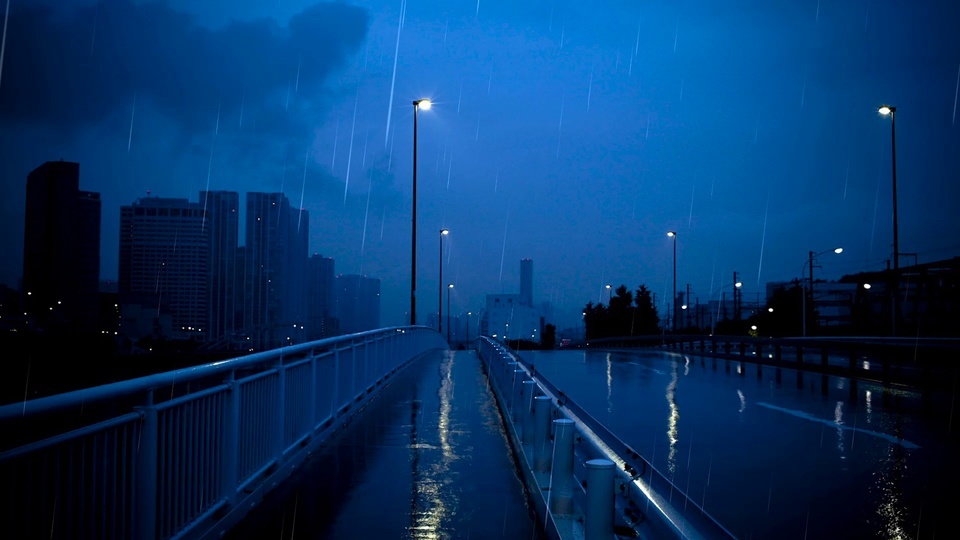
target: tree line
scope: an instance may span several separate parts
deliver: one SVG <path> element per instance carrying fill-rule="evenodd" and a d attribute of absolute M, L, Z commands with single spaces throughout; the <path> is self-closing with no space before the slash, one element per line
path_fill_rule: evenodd
<path fill-rule="evenodd" d="M 622 284 L 612 292 L 608 305 L 597 303 L 588 302 L 583 311 L 586 339 L 592 339 L 640 335 L 649 335 L 661 333 L 659 316 L 655 308 L 651 291 L 641 284 L 635 292 L 628 290 L 626 286 Z"/>

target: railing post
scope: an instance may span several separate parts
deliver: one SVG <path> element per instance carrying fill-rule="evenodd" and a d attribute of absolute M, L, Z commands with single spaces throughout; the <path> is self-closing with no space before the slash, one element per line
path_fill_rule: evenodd
<path fill-rule="evenodd" d="M 585 523 L 585 540 L 608 540 L 613 537 L 614 496 L 613 482 L 614 478 L 614 463 L 606 459 L 594 459 L 586 462 L 587 476 Z"/>
<path fill-rule="evenodd" d="M 228 388 L 225 395 L 223 415 L 223 451 L 221 467 L 221 491 L 225 497 L 229 508 L 235 507 L 237 498 L 237 490 L 239 431 L 239 388 L 235 379 L 235 372 L 231 370 L 224 381 Z"/>
<path fill-rule="evenodd" d="M 796 348 L 796 361 L 798 366 L 801 366 L 803 363 L 803 348 L 800 344 Z"/>
<path fill-rule="evenodd" d="M 286 373 L 284 371 L 281 354 L 275 362 L 274 367 L 277 371 L 277 396 L 276 411 L 271 420 L 274 422 L 274 456 L 278 465 L 282 463 L 283 453 L 285 446 L 285 381 Z"/>
<path fill-rule="evenodd" d="M 144 405 L 137 408 L 142 416 L 140 431 L 140 439 L 137 446 L 136 477 L 137 486 L 136 491 L 137 510 L 135 523 L 137 538 L 150 540 L 156 538 L 157 518 L 157 491 L 158 439 L 158 417 L 152 389 L 147 395 Z"/>
<path fill-rule="evenodd" d="M 548 396 L 536 396 L 534 399 L 533 415 L 534 419 L 534 470 L 537 472 L 549 472 L 551 464 L 551 454 L 549 444 L 550 418 L 551 398 Z"/>
<path fill-rule="evenodd" d="M 551 478 L 550 505 L 550 511 L 555 514 L 571 514 L 573 510 L 573 475 L 574 457 L 573 452 L 575 423 L 569 419 L 563 418 L 554 420 L 554 452 Z"/>
<path fill-rule="evenodd" d="M 514 373 L 511 391 L 511 406 L 510 411 L 512 422 L 515 424 L 522 418 L 521 413 L 522 408 L 523 380 L 526 373 L 524 369 L 516 369 Z"/>
<path fill-rule="evenodd" d="M 536 381 L 532 380 L 525 380 L 522 384 L 524 392 L 521 407 L 521 444 L 526 444 L 528 445 L 533 443 L 534 422 L 533 409 L 534 398 L 536 395 Z"/>

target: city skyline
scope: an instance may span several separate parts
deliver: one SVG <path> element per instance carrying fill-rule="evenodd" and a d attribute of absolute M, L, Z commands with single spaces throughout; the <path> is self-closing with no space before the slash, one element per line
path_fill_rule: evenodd
<path fill-rule="evenodd" d="M 648 286 L 663 313 L 670 294 L 673 244 L 677 247 L 677 290 L 713 300 L 735 270 L 743 279 L 746 298 L 763 292 L 766 283 L 804 278 L 807 254 L 843 246 L 844 254 L 819 257 L 816 279 L 883 269 L 891 257 L 891 121 L 876 111 L 882 103 L 896 106 L 900 266 L 960 256 L 960 220 L 953 209 L 960 198 L 960 131 L 955 118 L 960 76 L 960 7 L 942 0 L 920 7 L 897 1 L 828 5 L 812 0 L 770 6 L 742 0 L 720 8 L 706 2 L 582 5 L 560 1 L 443 4 L 430 2 L 234 2 L 40 1 L 25 5 L 13 1 L 5 20 L 4 59 L 0 67 L 0 198 L 6 263 L 0 266 L 0 282 L 16 287 L 23 267 L 23 212 L 26 174 L 48 160 L 80 162 L 80 189 L 102 193 L 101 278 L 116 279 L 119 208 L 144 195 L 194 198 L 200 191 L 281 192 L 311 215 L 310 251 L 336 259 L 339 273 L 377 275 L 382 281 L 382 325 L 403 324 L 409 307 L 412 99 L 431 98 L 435 107 L 419 115 L 418 323 L 438 305 L 436 229 L 449 228 L 443 280 L 453 282 L 452 312 L 481 309 L 486 295 L 518 290 L 518 258 L 537 260 L 536 302 L 550 301 L 560 327 L 575 324 L 585 303 L 604 299 L 604 285 Z"/>

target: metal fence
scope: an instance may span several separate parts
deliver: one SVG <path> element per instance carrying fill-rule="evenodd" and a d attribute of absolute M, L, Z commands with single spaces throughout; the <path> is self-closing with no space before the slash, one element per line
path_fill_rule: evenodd
<path fill-rule="evenodd" d="M 213 538 L 232 526 L 280 480 L 290 474 L 306 455 L 352 416 L 399 369 L 426 351 L 448 347 L 438 332 L 427 327 L 398 327 L 342 336 L 0 407 L 0 475 L 3 497 L 0 516 L 7 538 L 148 539 Z"/>
<path fill-rule="evenodd" d="M 732 534 L 646 460 L 535 371 L 533 367 L 498 341 L 483 337 L 478 342 L 478 348 L 502 412 L 510 439 L 538 515 L 549 536 L 561 539 L 584 538 L 588 540 L 634 537 L 651 538 L 734 538 Z"/>

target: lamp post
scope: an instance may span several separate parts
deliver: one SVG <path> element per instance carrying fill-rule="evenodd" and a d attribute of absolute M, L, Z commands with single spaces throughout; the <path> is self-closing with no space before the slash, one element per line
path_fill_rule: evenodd
<path fill-rule="evenodd" d="M 472 312 L 468 311 L 466 315 L 467 315 L 466 323 L 465 327 L 466 333 L 466 338 L 465 340 L 468 348 L 470 345 L 469 333 L 470 321 L 470 317 L 472 314 Z"/>
<path fill-rule="evenodd" d="M 838 254 L 842 253 L 843 249 L 842 247 L 838 247 L 832 250 L 827 250 L 816 254 L 812 251 L 809 252 L 808 261 L 804 263 L 801 273 L 809 264 L 809 294 L 811 298 L 811 302 L 814 302 L 813 295 L 813 275 L 814 261 L 817 256 L 831 252 Z M 802 287 L 802 333 L 803 337 L 807 337 L 807 328 L 806 303 L 806 299 L 808 292 Z M 811 307 L 815 309 L 815 304 Z"/>
<path fill-rule="evenodd" d="M 672 330 L 676 330 L 677 317 L 676 308 L 676 253 L 677 233 L 674 231 L 668 231 L 667 236 L 673 238 L 673 281 L 672 298 L 671 302 L 673 306 Z"/>
<path fill-rule="evenodd" d="M 447 340 L 449 345 L 450 339 L 450 298 L 453 288 L 454 290 L 454 286 L 452 283 L 448 285 L 447 304 Z"/>
<path fill-rule="evenodd" d="M 439 241 L 440 239 L 439 260 L 438 296 L 438 332 L 442 333 L 442 293 L 443 247 L 443 237 L 449 234 L 449 230 L 444 228 L 439 231 L 440 232 Z"/>
<path fill-rule="evenodd" d="M 412 230 L 411 283 L 410 314 L 410 325 L 416 325 L 416 237 L 417 213 L 417 126 L 418 112 L 420 109 L 429 110 L 431 106 L 431 102 L 428 98 L 412 101 L 414 108 L 413 139 L 413 164 L 412 187 L 413 192 L 412 209 Z"/>
<path fill-rule="evenodd" d="M 899 297 L 898 293 L 899 275 L 898 215 L 897 210 L 897 182 L 895 120 L 896 107 L 892 106 L 884 105 L 878 108 L 878 112 L 882 115 L 891 117 L 892 174 L 892 207 L 893 229 L 893 284 L 891 289 L 893 297 L 892 335 L 896 337 L 897 320 L 899 317 Z"/>

